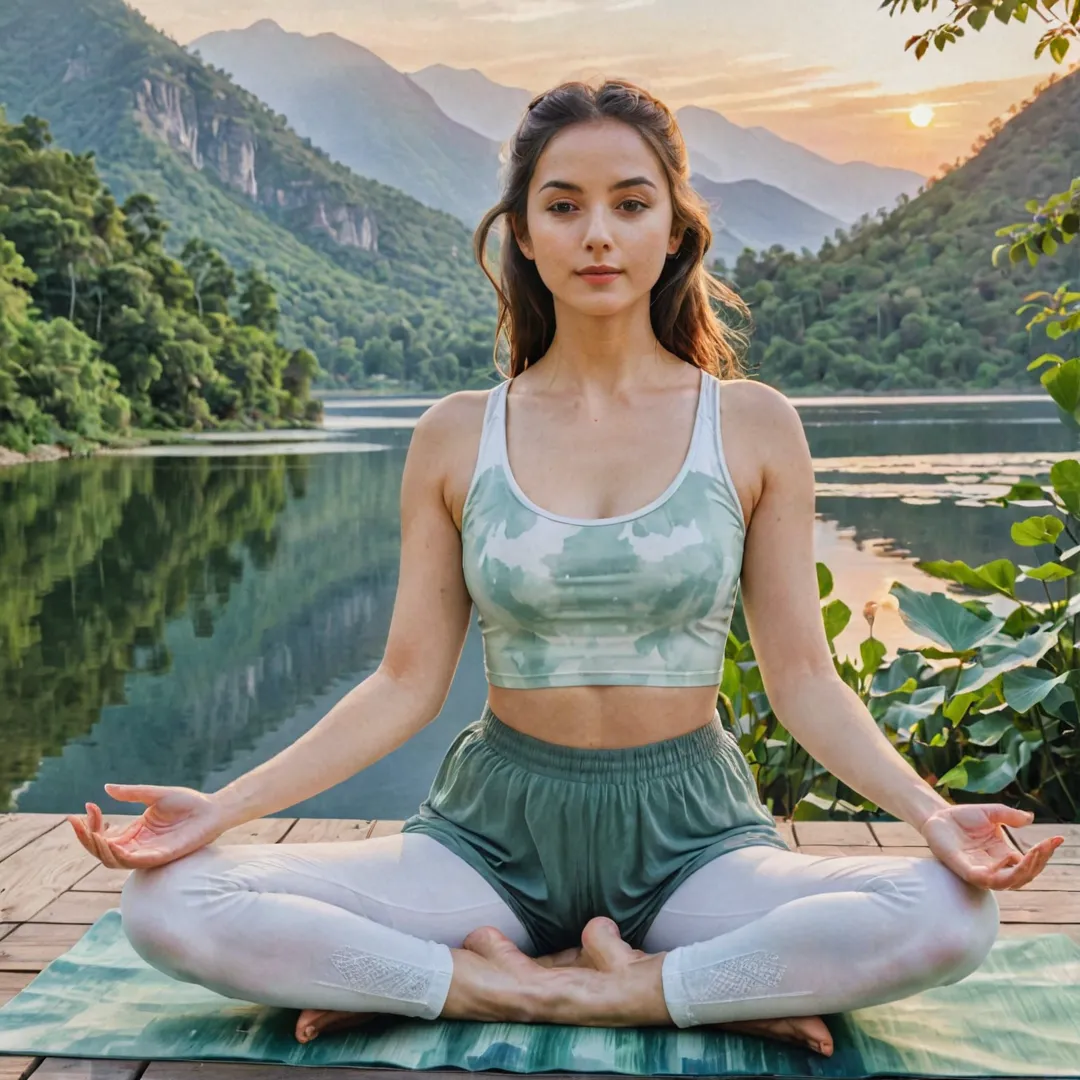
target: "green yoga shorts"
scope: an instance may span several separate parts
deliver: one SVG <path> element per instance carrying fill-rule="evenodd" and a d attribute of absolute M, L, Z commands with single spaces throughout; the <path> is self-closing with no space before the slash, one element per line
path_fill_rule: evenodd
<path fill-rule="evenodd" d="M 625 941 L 639 949 L 659 909 L 684 880 L 715 857 L 750 844 L 789 848 L 759 796 L 750 768 L 733 735 L 722 725 L 718 711 L 707 725 L 680 736 L 642 746 L 618 749 L 578 749 L 535 739 L 502 723 L 486 703 L 481 718 L 464 728 L 451 745 L 418 812 L 406 821 L 402 831 L 427 834 L 449 848 L 482 874 L 522 922 L 539 956 L 579 944 L 582 927 L 594 916 L 607 916 L 617 923 Z"/>

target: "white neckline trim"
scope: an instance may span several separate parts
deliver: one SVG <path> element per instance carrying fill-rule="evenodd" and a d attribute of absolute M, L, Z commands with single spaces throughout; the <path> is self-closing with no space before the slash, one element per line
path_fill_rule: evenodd
<path fill-rule="evenodd" d="M 517 499 L 531 511 L 550 520 L 577 526 L 598 526 L 618 524 L 639 518 L 658 508 L 670 498 L 680 486 L 692 466 L 700 436 L 702 417 L 705 412 L 706 395 L 712 388 L 708 381 L 709 373 L 699 367 L 700 378 L 696 412 L 689 446 L 679 471 L 663 492 L 645 506 L 628 513 L 611 517 L 586 519 L 557 514 L 535 504 L 519 486 L 509 463 L 507 432 L 507 413 L 506 402 L 510 380 L 506 380 L 502 385 L 501 413 L 498 419 L 498 443 L 501 462 L 509 487 Z"/>

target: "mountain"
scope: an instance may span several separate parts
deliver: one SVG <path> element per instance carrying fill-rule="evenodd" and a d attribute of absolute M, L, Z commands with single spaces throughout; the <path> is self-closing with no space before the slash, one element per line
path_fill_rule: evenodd
<path fill-rule="evenodd" d="M 308 36 L 287 31 L 266 18 L 242 30 L 218 31 L 198 38 L 187 47 L 191 52 L 224 69 L 248 90 L 287 116 L 297 130 L 353 170 L 391 184 L 434 206 L 453 212 L 472 226 L 497 199 L 498 148 L 514 130 L 532 94 L 527 90 L 499 86 L 475 70 L 461 72 L 443 65 L 433 65 L 412 76 L 401 74 L 363 47 L 331 33 Z M 771 186 L 751 181 L 739 185 L 720 185 L 701 175 L 706 197 L 723 210 L 717 222 L 713 254 L 733 260 L 746 246 L 765 249 L 777 242 L 794 250 L 816 247 L 844 223 Z M 486 132 L 502 132 L 493 139 Z"/>
<path fill-rule="evenodd" d="M 1069 346 L 1049 340 L 1042 327 L 1025 330 L 1025 317 L 1016 315 L 1027 293 L 1080 280 L 1080 242 L 1061 247 L 1055 258 L 994 268 L 990 260 L 998 229 L 1031 219 L 1024 202 L 1065 190 L 1080 170 L 1080 71 L 1049 84 L 1005 124 L 995 123 L 975 156 L 884 216 L 862 222 L 835 243 L 827 241 L 815 257 L 797 257 L 789 253 L 739 258 L 733 274 L 738 290 L 753 308 L 756 330 L 750 359 L 766 381 L 786 389 L 826 390 L 848 386 L 867 391 L 928 388 L 1032 388 L 1039 374 L 1026 371 L 1029 361 L 1047 351 L 1070 356 Z"/>
<path fill-rule="evenodd" d="M 406 75 L 422 88 L 437 102 L 439 107 L 447 116 L 498 143 L 505 141 L 516 127 L 529 102 L 536 95 L 531 90 L 507 86 L 495 82 L 475 69 L 458 69 L 442 64 L 434 64 Z"/>
<path fill-rule="evenodd" d="M 675 113 L 696 168 L 714 180 L 726 182 L 747 179 L 756 179 L 779 187 L 802 200 L 847 223 L 853 223 L 864 213 L 875 214 L 880 207 L 891 209 L 901 194 L 914 195 L 925 179 L 911 171 L 863 162 L 836 163 L 801 146 L 783 139 L 763 127 L 741 128 L 713 110 L 685 105 Z"/>
<path fill-rule="evenodd" d="M 286 31 L 267 18 L 244 29 L 217 31 L 194 40 L 186 48 L 215 66 L 227 70 L 235 81 L 289 119 L 290 125 L 355 172 L 401 189 L 426 205 L 446 211 L 472 226 L 497 199 L 498 143 L 451 118 L 421 86 L 360 45 L 328 32 L 310 36 Z"/>
<path fill-rule="evenodd" d="M 281 298 L 283 340 L 288 345 L 307 344 L 330 372 L 354 380 L 378 374 L 419 379 L 430 388 L 465 382 L 476 368 L 484 379 L 491 366 L 492 290 L 471 256 L 471 232 L 454 216 L 429 207 L 397 189 L 351 172 L 289 127 L 286 120 L 220 72 L 185 51 L 120 0 L 6 0 L 0 8 L 0 102 L 14 121 L 31 112 L 48 120 L 58 143 L 75 152 L 93 151 L 100 174 L 119 199 L 139 190 L 152 194 L 173 226 L 166 243 L 177 252 L 191 236 L 207 240 L 239 268 L 260 262 Z"/>
<path fill-rule="evenodd" d="M 692 170 L 720 183 L 754 179 L 778 188 L 845 223 L 853 223 L 864 213 L 874 214 L 880 206 L 891 208 L 901 194 L 914 195 L 925 179 L 914 172 L 862 162 L 837 163 L 761 128 L 742 128 L 711 109 L 686 105 L 675 112 L 690 153 Z M 432 96 L 447 115 L 500 142 L 509 136 L 533 93 L 493 82 L 477 72 L 433 64 L 409 75 Z"/>
<path fill-rule="evenodd" d="M 746 247 L 764 251 L 777 244 L 791 251 L 801 251 L 804 247 L 816 253 L 824 240 L 845 227 L 842 221 L 822 212 L 778 188 L 755 180 L 745 180 L 732 183 L 717 183 L 695 172 L 691 179 L 694 189 L 708 201 L 712 210 L 710 218 L 714 234 L 711 257 L 723 257 L 730 266 Z"/>

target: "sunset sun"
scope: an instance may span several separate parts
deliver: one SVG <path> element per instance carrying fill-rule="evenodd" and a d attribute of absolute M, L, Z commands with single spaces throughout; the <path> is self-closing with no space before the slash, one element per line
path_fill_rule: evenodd
<path fill-rule="evenodd" d="M 929 126 L 933 121 L 935 117 L 935 112 L 933 106 L 922 104 L 914 107 L 910 110 L 909 117 L 913 125 L 919 128 L 924 128 Z"/>

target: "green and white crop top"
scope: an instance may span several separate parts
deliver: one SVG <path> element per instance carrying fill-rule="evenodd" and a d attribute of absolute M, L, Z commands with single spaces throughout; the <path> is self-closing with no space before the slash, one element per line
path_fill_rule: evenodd
<path fill-rule="evenodd" d="M 477 461 L 463 508 L 462 534 L 463 570 L 482 634 L 486 675 L 492 685 L 513 689 L 594 684 L 669 686 L 716 685 L 721 681 L 726 640 L 740 579 L 745 531 L 740 503 L 724 455 L 720 432 L 720 379 L 702 370 L 691 445 L 678 474 L 659 496 L 635 512 L 607 518 L 583 519 L 550 513 L 533 503 L 519 487 L 509 468 L 506 437 L 506 401 L 509 379 L 489 392 Z"/>

